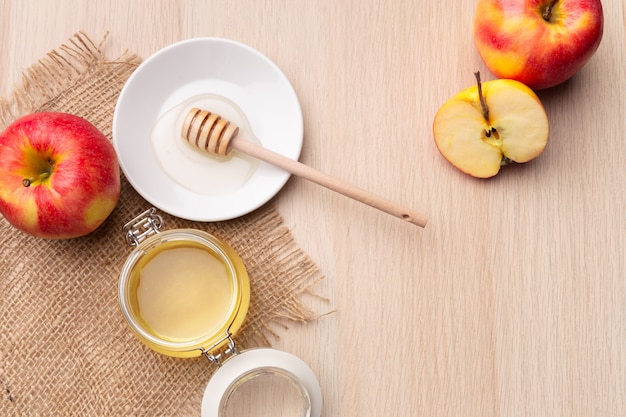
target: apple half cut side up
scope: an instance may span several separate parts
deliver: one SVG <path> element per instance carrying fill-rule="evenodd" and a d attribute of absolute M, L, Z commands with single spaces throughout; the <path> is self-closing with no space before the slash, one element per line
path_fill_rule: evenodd
<path fill-rule="evenodd" d="M 501 79 L 481 83 L 479 73 L 476 73 L 477 85 L 468 88 L 456 94 L 441 107 L 436 114 L 433 125 L 433 132 L 436 145 L 441 154 L 453 165 L 467 174 L 480 178 L 487 178 L 495 176 L 503 166 L 510 162 L 525 163 L 540 155 L 547 145 L 549 129 L 548 120 L 545 110 L 539 99 L 531 89 L 518 81 Z"/>

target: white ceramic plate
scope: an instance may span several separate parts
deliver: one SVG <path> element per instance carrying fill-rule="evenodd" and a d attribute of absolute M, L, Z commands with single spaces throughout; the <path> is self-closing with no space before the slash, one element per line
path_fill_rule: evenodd
<path fill-rule="evenodd" d="M 152 130 L 159 119 L 169 110 L 192 97 L 203 94 L 222 96 L 236 104 L 246 117 L 254 134 L 264 147 L 293 159 L 298 159 L 301 151 L 303 135 L 303 125 L 300 104 L 293 88 L 284 74 L 272 61 L 251 47 L 231 40 L 215 38 L 195 38 L 176 43 L 159 51 L 144 61 L 129 78 L 120 95 L 115 110 L 113 124 L 113 140 L 123 172 L 133 187 L 152 205 L 172 215 L 193 221 L 217 221 L 231 219 L 251 212 L 271 199 L 285 184 L 291 174 L 261 162 L 244 184 L 217 194 L 195 192 L 175 181 L 163 171 L 151 148 Z"/>

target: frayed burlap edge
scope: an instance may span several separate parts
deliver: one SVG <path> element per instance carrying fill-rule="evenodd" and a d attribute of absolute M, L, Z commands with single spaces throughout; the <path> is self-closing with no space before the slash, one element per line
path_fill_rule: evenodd
<path fill-rule="evenodd" d="M 84 31 L 79 31 L 65 43 L 55 50 L 50 51 L 47 55 L 23 71 L 20 79 L 7 99 L 0 99 L 0 128 L 3 129 L 14 120 L 23 115 L 45 108 L 47 103 L 73 87 L 81 79 L 85 77 L 99 65 L 105 63 L 111 66 L 110 70 L 122 77 L 128 77 L 141 62 L 141 58 L 127 51 L 114 61 L 107 61 L 101 50 L 108 34 L 98 46 L 90 39 Z"/>

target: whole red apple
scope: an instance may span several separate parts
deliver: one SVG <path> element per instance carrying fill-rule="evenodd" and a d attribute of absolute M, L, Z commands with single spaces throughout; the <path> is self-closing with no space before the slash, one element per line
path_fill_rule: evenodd
<path fill-rule="evenodd" d="M 587 63 L 599 46 L 603 33 L 603 8 L 600 0 L 478 0 L 475 11 L 473 34 L 475 44 L 488 69 L 497 77 L 518 80 L 535 90 L 547 88 L 560 84 L 570 78 Z"/>
<path fill-rule="evenodd" d="M 86 235 L 100 226 L 116 206 L 120 193 L 120 172 L 117 156 L 111 143 L 98 129 L 85 119 L 71 114 L 51 112 L 38 112 L 19 118 L 6 128 L 0 135 L 0 212 L 15 227 L 33 236 L 54 239 L 66 239 Z"/>

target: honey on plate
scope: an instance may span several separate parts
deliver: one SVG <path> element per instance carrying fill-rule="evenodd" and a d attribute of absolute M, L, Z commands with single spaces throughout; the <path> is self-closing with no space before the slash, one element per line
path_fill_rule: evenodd
<path fill-rule="evenodd" d="M 227 244 L 214 236 L 202 231 L 191 229 L 178 229 L 155 234 L 139 244 L 127 259 L 120 275 L 119 297 L 122 311 L 131 328 L 144 343 L 154 350 L 171 356 L 184 357 L 198 356 L 212 349 L 216 349 L 226 343 L 226 337 L 235 333 L 243 322 L 249 303 L 249 285 L 247 273 L 241 259 Z"/>
<path fill-rule="evenodd" d="M 240 127 L 240 135 L 244 136 L 251 141 L 260 144 L 250 127 L 247 118 L 235 103 L 224 97 L 211 94 L 201 94 L 190 98 L 165 112 L 157 121 L 151 133 L 151 148 L 156 161 L 164 173 L 177 184 L 199 195 L 209 195 L 216 196 L 230 193 L 243 187 L 256 171 L 259 161 L 253 157 L 236 151 L 231 152 L 228 156 L 215 156 L 192 145 L 181 136 L 183 122 L 189 110 L 195 107 L 208 108 L 213 112 L 231 121 Z"/>

